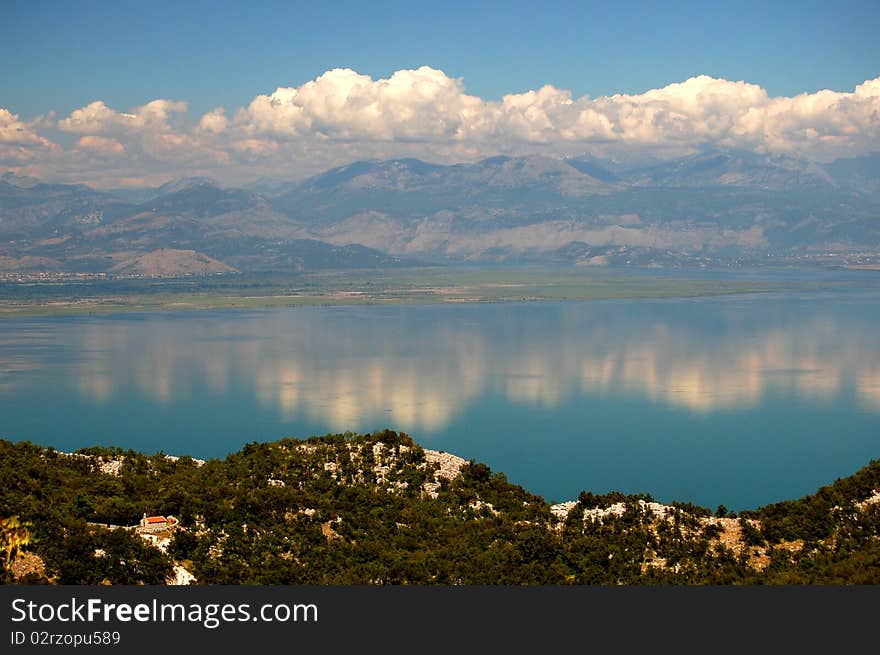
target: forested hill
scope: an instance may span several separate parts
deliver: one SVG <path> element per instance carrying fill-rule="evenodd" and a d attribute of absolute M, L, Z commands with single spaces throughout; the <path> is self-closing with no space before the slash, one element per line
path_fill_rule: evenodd
<path fill-rule="evenodd" d="M 388 431 L 369 435 L 330 435 L 319 438 L 250 444 L 223 460 L 197 460 L 98 448 L 66 454 L 27 443 L 0 442 L 0 511 L 5 582 L 68 584 L 162 584 L 168 581 L 214 584 L 709 584 L 880 583 L 880 460 L 802 499 L 776 504 L 735 516 L 686 504 L 661 505 L 646 495 L 580 493 L 579 500 L 552 506 L 479 463 L 421 448 L 406 435 Z M 158 534 L 142 535 L 133 528 L 145 514 L 164 517 L 175 525 Z"/>

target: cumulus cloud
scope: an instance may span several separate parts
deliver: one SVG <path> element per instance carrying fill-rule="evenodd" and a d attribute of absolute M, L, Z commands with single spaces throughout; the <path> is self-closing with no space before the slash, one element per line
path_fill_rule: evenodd
<path fill-rule="evenodd" d="M 124 112 L 108 106 L 100 100 L 76 110 L 55 124 L 58 130 L 80 136 L 76 143 L 75 151 L 67 152 L 54 162 L 58 171 L 71 171 L 65 178 L 75 180 L 74 175 L 88 169 L 89 177 L 83 180 L 105 185 L 105 180 L 145 178 L 166 180 L 170 177 L 226 166 L 229 162 L 229 144 L 216 144 L 212 138 L 220 132 L 221 112 L 204 120 L 202 125 L 191 125 L 186 121 L 187 103 L 178 100 L 158 99 Z"/>
<path fill-rule="evenodd" d="M 84 107 L 73 111 L 69 117 L 58 121 L 58 128 L 67 132 L 94 135 L 119 132 L 141 131 L 147 129 L 162 131 L 169 129 L 167 122 L 171 114 L 187 112 L 186 102 L 158 99 L 136 108 L 129 113 L 114 111 L 102 101 L 95 101 Z"/>
<path fill-rule="evenodd" d="M 376 80 L 349 69 L 334 69 L 297 88 L 280 87 L 270 95 L 260 95 L 236 115 L 236 125 L 250 133 L 354 140 L 361 139 L 387 141 L 404 140 L 430 141 L 462 139 L 471 122 L 479 122 L 487 104 L 478 98 L 465 94 L 461 81 L 447 77 L 442 71 L 422 67 L 416 70 L 398 70 L 390 78 Z"/>
<path fill-rule="evenodd" d="M 789 154 L 822 161 L 880 150 L 880 77 L 864 82 L 851 91 L 826 90 L 789 97 L 772 97 L 759 85 L 701 75 L 639 94 L 574 97 L 570 91 L 549 86 L 488 100 L 467 93 L 462 79 L 448 77 L 445 72 L 425 66 L 376 79 L 349 69 L 335 69 L 299 86 L 281 86 L 231 113 L 219 107 L 199 117 L 187 117 L 187 102 L 161 98 L 123 112 L 98 99 L 54 123 L 56 129 L 79 137 L 74 148 L 62 152 L 39 131 L 46 129 L 46 118 L 25 123 L 7 110 L 0 109 L 0 155 L 7 160 L 40 160 L 60 174 L 83 170 L 76 153 L 98 168 L 124 167 L 128 177 L 204 173 L 227 179 L 252 179 L 260 175 L 294 177 L 361 158 L 412 156 L 443 162 L 472 160 L 495 154 L 572 153 L 681 155 L 709 146 L 736 147 L 769 154 Z"/>
<path fill-rule="evenodd" d="M 78 148 L 100 154 L 110 154 L 114 155 L 123 154 L 125 150 L 121 143 L 115 139 L 105 137 L 88 135 L 81 137 L 76 144 Z"/>
<path fill-rule="evenodd" d="M 36 128 L 42 119 L 37 119 L 29 123 L 23 121 L 16 115 L 4 108 L 0 108 L 0 161 L 11 163 L 20 163 L 35 159 L 58 149 L 57 145 L 36 133 Z"/>
<path fill-rule="evenodd" d="M 548 86 L 523 93 L 506 95 L 497 103 L 466 94 L 461 80 L 448 77 L 441 71 L 426 67 L 394 73 L 390 78 L 376 80 L 347 69 L 335 69 L 299 87 L 280 87 L 271 94 L 259 96 L 235 115 L 235 128 L 253 136 L 346 141 L 411 142 L 478 145 L 484 154 L 493 148 L 512 152 L 527 145 L 558 147 L 606 144 L 611 147 L 652 148 L 681 151 L 708 145 L 721 145 L 828 159 L 850 151 L 880 148 L 880 78 L 863 83 L 852 92 L 823 91 L 791 97 L 772 98 L 758 85 L 701 75 L 640 94 L 573 98 L 571 92 Z"/>
<path fill-rule="evenodd" d="M 217 108 L 211 112 L 204 114 L 199 122 L 198 127 L 200 131 L 212 134 L 221 134 L 228 128 L 228 121 L 225 115 L 225 110 L 222 108 Z"/>
<path fill-rule="evenodd" d="M 58 121 L 57 128 L 65 132 L 84 135 L 77 143 L 78 148 L 105 155 L 122 155 L 182 163 L 191 160 L 199 145 L 191 131 L 182 120 L 187 110 L 186 102 L 163 99 L 157 99 L 127 112 L 120 112 L 109 107 L 102 101 L 97 101 L 74 111 L 67 117 Z"/>
<path fill-rule="evenodd" d="M 86 106 L 72 112 L 70 116 L 58 122 L 58 128 L 66 132 L 92 134 L 99 134 L 109 130 L 112 126 L 124 124 L 134 118 L 134 114 L 121 114 L 111 109 L 102 101 L 95 101 Z"/>

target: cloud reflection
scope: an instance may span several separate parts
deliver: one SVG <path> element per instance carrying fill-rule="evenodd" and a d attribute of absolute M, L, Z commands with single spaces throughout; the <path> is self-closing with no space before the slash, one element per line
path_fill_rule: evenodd
<path fill-rule="evenodd" d="M 222 414 L 225 404 L 247 395 L 288 422 L 306 420 L 340 432 L 380 424 L 420 434 L 438 432 L 487 393 L 502 396 L 511 403 L 551 409 L 584 396 L 630 395 L 699 414 L 755 407 L 771 394 L 826 404 L 849 394 L 867 411 L 880 412 L 880 341 L 871 315 L 848 316 L 803 306 L 773 313 L 757 302 L 736 307 L 720 301 L 693 304 L 581 303 L 468 307 L 376 308 L 269 312 L 142 319 L 97 319 L 72 325 L 43 337 L 39 348 L 30 348 L 5 327 L 0 355 L 0 393 L 6 393 L 19 373 L 58 379 L 96 405 L 136 394 L 162 405 L 189 399 L 196 394 L 209 398 Z M 65 366 L 58 366 L 52 346 L 68 344 L 78 355 Z"/>

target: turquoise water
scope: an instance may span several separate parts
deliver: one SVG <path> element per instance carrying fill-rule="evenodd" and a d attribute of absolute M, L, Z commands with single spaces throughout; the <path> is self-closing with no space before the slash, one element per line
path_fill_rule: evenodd
<path fill-rule="evenodd" d="M 515 482 L 554 501 L 576 498 L 580 490 L 650 492 L 660 501 L 679 500 L 742 509 L 808 493 L 880 456 L 880 294 L 869 285 L 845 291 L 687 299 L 323 308 L 10 319 L 0 320 L 0 436 L 70 450 L 97 444 L 202 457 L 221 457 L 248 442 L 347 431 L 364 432 L 388 427 L 409 433 L 424 446 L 483 461 Z"/>

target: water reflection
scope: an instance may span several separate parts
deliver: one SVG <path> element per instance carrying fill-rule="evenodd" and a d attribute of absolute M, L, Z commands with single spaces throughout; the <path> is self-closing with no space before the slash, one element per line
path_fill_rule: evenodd
<path fill-rule="evenodd" d="M 771 391 L 828 404 L 849 392 L 866 411 L 880 412 L 880 341 L 874 328 L 877 305 L 848 305 L 846 313 L 831 306 L 802 303 L 776 304 L 774 312 L 759 301 L 708 301 L 624 302 L 460 307 L 351 308 L 80 320 L 4 323 L 0 335 L 0 394 L 30 380 L 72 388 L 86 401 L 100 405 L 131 394 L 160 405 L 186 402 L 196 392 L 222 400 L 249 397 L 288 421 L 307 420 L 335 430 L 354 430 L 379 422 L 413 432 L 439 431 L 486 393 L 504 397 L 510 403 L 549 409 L 582 396 L 627 394 L 698 414 L 754 407 Z"/>
<path fill-rule="evenodd" d="M 863 332 L 869 326 L 842 325 L 830 317 L 797 317 L 784 326 L 775 325 L 754 327 L 744 334 L 741 327 L 733 331 L 722 325 L 719 333 L 711 333 L 691 325 L 673 327 L 664 323 L 656 324 L 630 339 L 606 340 L 607 350 L 598 356 L 586 351 L 581 358 L 582 389 L 586 394 L 596 390 L 607 392 L 623 389 L 655 401 L 701 413 L 754 406 L 770 391 L 775 390 L 819 401 L 832 400 L 851 383 L 863 394 L 870 386 L 870 371 L 875 370 L 878 359 L 878 344 L 873 334 Z"/>

